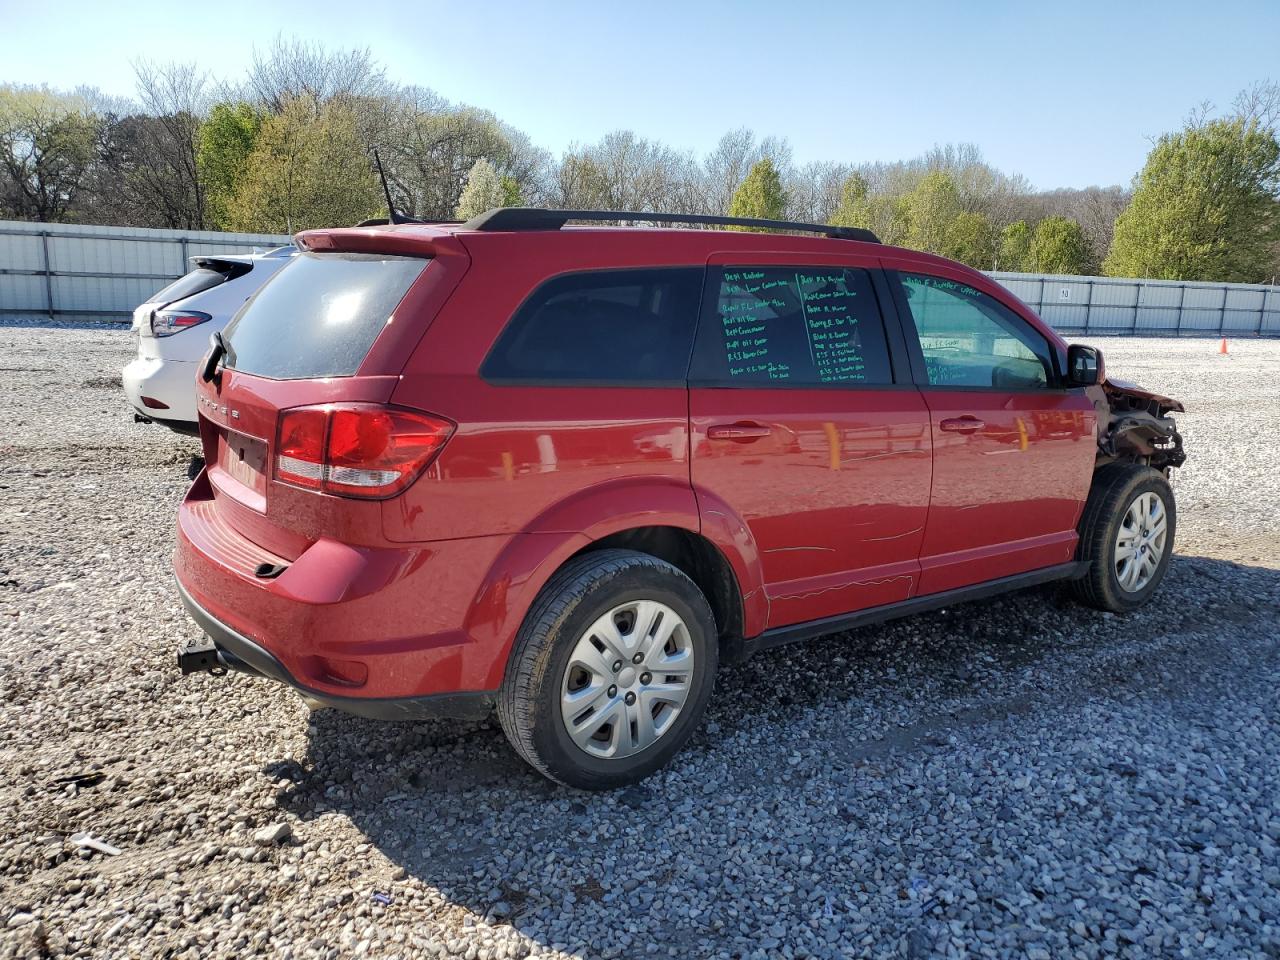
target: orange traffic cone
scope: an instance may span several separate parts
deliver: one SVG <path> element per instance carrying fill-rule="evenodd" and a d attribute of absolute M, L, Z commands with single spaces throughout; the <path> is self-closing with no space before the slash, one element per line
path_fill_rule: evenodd
<path fill-rule="evenodd" d="M 1227 355 L 1228 353 L 1227 340 L 1224 336 L 1221 341 L 1219 353 L 1223 355 Z"/>

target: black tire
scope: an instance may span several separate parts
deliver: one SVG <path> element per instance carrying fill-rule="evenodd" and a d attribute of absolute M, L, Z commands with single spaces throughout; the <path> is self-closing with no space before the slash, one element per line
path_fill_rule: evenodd
<path fill-rule="evenodd" d="M 1159 587 L 1172 556 L 1176 530 L 1176 507 L 1172 491 L 1166 477 L 1159 471 L 1144 465 L 1128 463 L 1112 463 L 1096 471 L 1079 527 L 1080 538 L 1077 557 L 1091 563 L 1088 573 L 1070 586 L 1077 600 L 1098 609 L 1115 613 L 1128 613 L 1144 605 Z M 1122 587 L 1116 569 L 1116 542 L 1127 511 L 1138 497 L 1147 492 L 1156 494 L 1162 501 L 1167 517 L 1167 530 L 1163 552 L 1151 579 L 1140 589 L 1131 592 Z"/>
<path fill-rule="evenodd" d="M 718 658 L 717 632 L 711 609 L 698 587 L 676 567 L 650 555 L 626 550 L 608 549 L 576 557 L 565 564 L 540 592 L 516 637 L 497 704 L 500 723 L 512 746 L 529 764 L 546 777 L 569 786 L 589 790 L 612 789 L 637 782 L 666 764 L 688 740 L 700 721 L 713 688 Z M 631 756 L 606 759 L 593 756 L 572 742 L 561 715 L 560 698 L 565 672 L 577 641 L 597 619 L 622 603 L 646 598 L 664 603 L 684 620 L 695 659 L 690 692 L 670 728 L 648 747 Z"/>

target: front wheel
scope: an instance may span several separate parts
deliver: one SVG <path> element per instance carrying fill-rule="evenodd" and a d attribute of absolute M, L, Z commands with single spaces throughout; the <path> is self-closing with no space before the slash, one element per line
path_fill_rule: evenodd
<path fill-rule="evenodd" d="M 603 550 L 572 559 L 551 579 L 535 602 L 517 636 L 498 702 L 498 715 L 506 736 L 520 755 L 543 775 L 567 785 L 585 789 L 608 789 L 636 782 L 663 766 L 693 734 L 711 694 L 717 665 L 716 627 L 708 603 L 696 585 L 676 567 L 650 555 L 624 550 Z"/>
<path fill-rule="evenodd" d="M 1118 613 L 1133 611 L 1147 602 L 1162 581 L 1171 558 L 1176 525 L 1176 508 L 1170 484 L 1161 472 L 1140 464 L 1115 463 L 1098 470 L 1081 520 L 1078 558 L 1092 562 L 1088 575 L 1073 584 L 1073 591 L 1081 601 L 1102 610 Z"/>

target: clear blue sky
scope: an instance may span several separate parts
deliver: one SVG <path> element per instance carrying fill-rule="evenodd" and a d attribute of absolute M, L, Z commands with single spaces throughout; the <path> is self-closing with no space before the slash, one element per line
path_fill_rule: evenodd
<path fill-rule="evenodd" d="M 131 0 L 114 11 L 101 3 L 0 0 L 0 82 L 95 85 L 112 94 L 131 93 L 133 57 L 194 58 L 219 77 L 241 74 L 254 46 L 265 47 L 278 31 L 335 46 L 370 46 L 397 81 L 431 87 L 449 98 L 489 109 L 554 152 L 620 128 L 703 152 L 727 129 L 742 126 L 789 139 L 797 162 L 821 159 L 853 162 L 910 158 L 937 143 L 973 141 L 997 167 L 1024 174 L 1039 188 L 1128 182 L 1141 165 L 1153 137 L 1176 127 L 1190 108 L 1206 98 L 1224 107 L 1239 90 L 1258 79 L 1280 79 L 1280 2 L 1091 0 L 1053 5 L 1023 2 L 727 2 L 448 2 L 383 3 L 372 0 L 190 4 L 178 1 Z"/>

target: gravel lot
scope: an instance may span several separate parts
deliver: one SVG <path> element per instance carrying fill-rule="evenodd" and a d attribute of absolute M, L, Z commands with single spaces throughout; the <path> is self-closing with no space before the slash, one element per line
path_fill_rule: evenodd
<path fill-rule="evenodd" d="M 134 346 L 125 332 L 0 327 L 0 806 L 0 956 L 348 957 L 883 956 L 1280 957 L 1280 483 L 1275 454 L 1280 427 L 1280 342 L 1234 342 L 1226 358 L 1210 340 L 1101 340 L 1110 373 L 1183 398 L 1188 465 L 1178 473 L 1178 551 L 1157 604 L 1125 619 L 1082 609 L 1050 587 L 768 653 L 722 674 L 707 722 L 688 752 L 644 785 L 606 796 L 555 788 L 516 761 L 495 723 L 388 725 L 307 709 L 284 688 L 249 678 L 178 677 L 173 648 L 192 632 L 169 580 L 173 519 L 196 443 L 131 421 L 116 375 Z M 66 838 L 86 829 L 122 850 L 114 857 L 77 849 Z"/>

